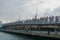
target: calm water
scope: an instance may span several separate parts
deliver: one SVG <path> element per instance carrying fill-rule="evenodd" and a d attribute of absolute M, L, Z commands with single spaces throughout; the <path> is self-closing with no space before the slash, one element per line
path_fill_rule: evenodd
<path fill-rule="evenodd" d="M 22 35 L 12 34 L 8 33 L 0 32 L 0 40 L 36 40 L 38 39 L 33 37 Z"/>
<path fill-rule="evenodd" d="M 23 35 L 12 34 L 8 33 L 0 32 L 0 40 L 50 40 L 48 39 L 37 37 L 35 37 Z"/>

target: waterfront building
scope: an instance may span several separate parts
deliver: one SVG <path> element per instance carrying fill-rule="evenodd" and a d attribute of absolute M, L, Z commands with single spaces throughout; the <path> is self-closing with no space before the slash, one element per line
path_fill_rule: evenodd
<path fill-rule="evenodd" d="M 42 31 L 40 30 L 44 31 L 42 30 L 47 31 L 55 31 L 56 28 L 56 30 L 59 29 L 60 31 L 59 27 L 60 29 L 60 23 L 59 19 L 60 17 L 58 16 L 55 17 L 53 16 L 49 17 L 45 17 L 38 19 L 34 19 L 30 20 L 20 21 L 9 23 L 8 23 L 2 26 L 7 30 L 31 30 L 34 31 L 32 30 L 38 31 Z M 54 22 L 54 20 L 55 20 L 55 21 Z M 58 24 L 58 22 L 59 22 L 59 23 Z M 56 25 L 56 23 L 57 23 L 57 24 Z"/>

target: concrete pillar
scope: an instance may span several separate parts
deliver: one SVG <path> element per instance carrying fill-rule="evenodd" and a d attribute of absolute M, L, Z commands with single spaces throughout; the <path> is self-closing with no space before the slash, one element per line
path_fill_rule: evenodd
<path fill-rule="evenodd" d="M 56 28 L 54 29 L 56 36 L 57 34 L 57 29 Z"/>

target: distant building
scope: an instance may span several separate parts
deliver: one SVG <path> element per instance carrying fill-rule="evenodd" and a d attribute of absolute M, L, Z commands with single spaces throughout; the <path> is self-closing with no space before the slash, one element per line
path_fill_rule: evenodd
<path fill-rule="evenodd" d="M 2 21 L 0 21 L 0 27 L 2 27 Z"/>

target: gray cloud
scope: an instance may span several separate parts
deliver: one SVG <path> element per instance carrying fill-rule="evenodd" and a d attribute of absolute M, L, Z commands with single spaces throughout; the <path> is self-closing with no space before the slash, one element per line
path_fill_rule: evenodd
<path fill-rule="evenodd" d="M 7 20 L 16 20 L 18 16 L 19 15 L 21 15 L 17 12 L 19 11 L 18 8 L 20 6 L 24 5 L 24 3 L 28 0 L 0 0 L 0 19 Z"/>
<path fill-rule="evenodd" d="M 56 16 L 60 16 L 60 6 L 58 7 L 53 10 L 53 14 Z"/>
<path fill-rule="evenodd" d="M 0 19 L 2 19 L 2 20 L 15 20 L 19 18 L 20 15 L 21 19 L 30 19 L 30 18 L 33 18 L 35 14 L 36 11 L 35 9 L 36 8 L 36 5 L 35 5 L 37 0 L 34 0 L 34 3 L 33 0 L 0 0 Z M 52 0 L 49 1 L 49 0 L 47 0 L 45 1 L 45 0 L 38 0 L 38 8 L 37 9 L 38 9 L 38 17 L 44 16 L 44 15 L 49 15 L 50 14 L 50 15 L 56 15 L 57 11 L 59 15 L 60 7 L 56 8 L 55 7 L 60 6 L 59 3 L 60 1 L 57 1 L 57 3 L 56 3 L 56 1 L 54 0 L 52 1 Z M 54 9 L 54 11 L 52 12 L 51 9 Z M 39 3 L 42 1 L 42 4 Z M 49 9 L 48 11 L 47 9 Z M 56 6 L 55 5 L 56 4 Z M 57 4 L 59 4 L 57 5 Z M 55 8 L 55 9 L 54 8 Z"/>
<path fill-rule="evenodd" d="M 52 10 L 48 9 L 44 12 L 44 16 L 53 16 L 51 15 L 56 16 L 60 16 L 60 5 L 59 7 L 55 8 L 51 11 Z"/>

